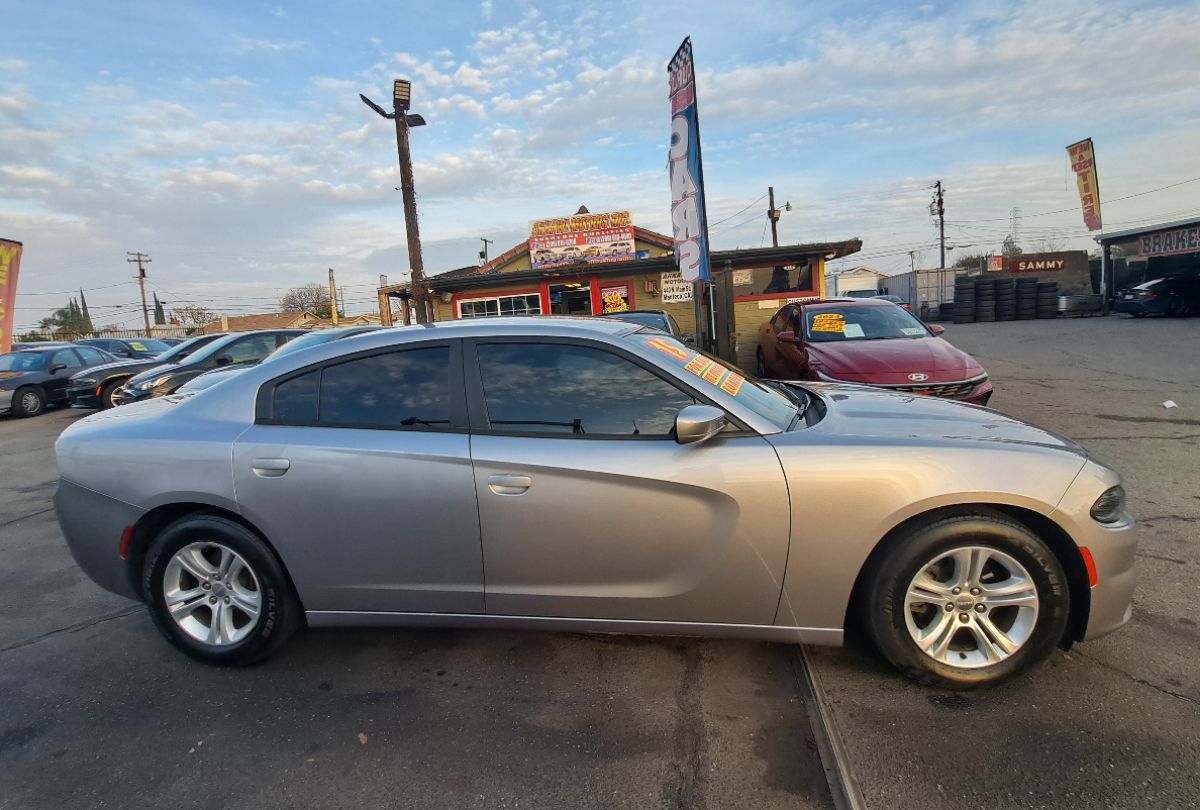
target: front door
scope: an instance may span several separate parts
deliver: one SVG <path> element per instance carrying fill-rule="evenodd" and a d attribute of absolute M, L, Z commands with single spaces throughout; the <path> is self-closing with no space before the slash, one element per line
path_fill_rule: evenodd
<path fill-rule="evenodd" d="M 236 442 L 232 459 L 239 507 L 277 549 L 307 611 L 483 612 L 483 574 L 475 490 L 462 392 L 461 353 L 457 342 L 397 346 L 331 361 L 265 385 L 260 393 L 256 421 Z"/>
<path fill-rule="evenodd" d="M 695 445 L 678 445 L 671 434 L 676 412 L 698 400 L 696 392 L 683 390 L 640 360 L 588 341 L 514 340 L 467 343 L 467 379 L 473 429 L 472 454 L 485 559 L 487 612 L 492 614 L 772 625 L 780 595 L 790 529 L 788 497 L 780 464 L 771 446 L 757 434 L 732 433 Z"/>

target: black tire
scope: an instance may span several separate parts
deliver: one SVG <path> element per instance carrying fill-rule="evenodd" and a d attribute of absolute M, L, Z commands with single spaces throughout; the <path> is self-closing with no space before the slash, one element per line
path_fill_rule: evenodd
<path fill-rule="evenodd" d="M 1192 313 L 1192 307 L 1190 302 L 1186 301 L 1179 297 L 1175 297 L 1170 302 L 1166 310 L 1167 317 L 1189 317 Z"/>
<path fill-rule="evenodd" d="M 108 383 L 103 387 L 99 398 L 100 400 L 99 408 L 102 410 L 110 409 L 116 405 L 113 401 L 113 396 L 121 387 L 125 380 L 119 379 Z"/>
<path fill-rule="evenodd" d="M 989 686 L 1025 670 L 1048 656 L 1065 634 L 1070 608 L 1069 586 L 1059 561 L 1047 545 L 1025 527 L 1004 515 L 981 507 L 916 525 L 892 539 L 871 560 L 865 570 L 857 605 L 864 625 L 880 653 L 907 676 L 926 685 L 952 689 L 969 689 Z M 995 663 L 975 667 L 955 666 L 922 652 L 907 627 L 908 587 L 923 566 L 956 548 L 981 547 L 1007 555 L 1024 568 L 1035 587 L 1038 599 L 1037 614 L 1027 639 L 1013 652 Z M 952 632 L 952 644 L 960 647 L 946 651 L 946 658 L 967 659 L 971 651 L 964 643 L 974 639 L 967 625 Z M 1005 621 L 1003 610 L 1016 612 L 1016 608 L 1001 608 L 983 612 L 999 625 Z M 955 599 L 956 613 L 958 598 L 969 598 L 965 592 Z"/>
<path fill-rule="evenodd" d="M 24 386 L 14 391 L 11 407 L 11 413 L 16 418 L 27 418 L 39 415 L 46 409 L 46 399 L 44 393 L 37 386 Z"/>
<path fill-rule="evenodd" d="M 189 656 L 208 663 L 237 666 L 252 664 L 270 655 L 303 623 L 303 611 L 280 562 L 261 538 L 241 524 L 224 517 L 208 514 L 197 514 L 182 518 L 166 527 L 153 542 L 146 556 L 142 574 L 143 595 L 155 624 L 171 643 Z M 251 572 L 257 585 L 259 612 L 249 632 L 240 640 L 220 646 L 199 640 L 190 634 L 172 617 L 167 609 L 164 578 L 169 564 L 176 552 L 192 544 L 225 547 L 241 557 Z M 220 582 L 204 589 L 211 594 L 206 601 L 215 601 Z M 203 604 L 191 613 L 207 610 L 211 622 L 212 611 Z M 196 588 L 204 587 L 198 578 Z"/>

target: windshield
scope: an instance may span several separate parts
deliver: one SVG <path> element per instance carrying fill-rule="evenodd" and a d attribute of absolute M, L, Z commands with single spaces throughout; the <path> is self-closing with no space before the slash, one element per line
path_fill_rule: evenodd
<path fill-rule="evenodd" d="M 13 371 L 20 372 L 40 370 L 44 368 L 48 354 L 39 352 L 15 352 L 0 356 L 0 371 Z"/>
<path fill-rule="evenodd" d="M 929 337 L 930 333 L 921 322 L 903 308 L 888 306 L 832 306 L 816 308 L 806 308 L 803 313 L 805 336 L 810 342 L 832 342 L 850 340 L 862 340 L 920 338 Z"/>
<path fill-rule="evenodd" d="M 694 384 L 702 390 L 721 391 L 736 398 L 740 404 L 785 430 L 791 425 L 798 412 L 791 400 L 780 392 L 764 385 L 717 358 L 685 345 L 672 337 L 639 330 L 625 338 L 656 351 L 666 364 L 679 368 L 695 376 Z"/>
<path fill-rule="evenodd" d="M 278 348 L 264 359 L 263 362 L 272 361 L 300 350 L 344 337 L 348 337 L 353 334 L 339 329 L 331 330 L 314 331 L 296 338 Z"/>
<path fill-rule="evenodd" d="M 178 362 L 183 355 L 187 355 L 193 352 L 198 348 L 216 339 L 212 336 L 199 336 L 187 340 L 173 347 L 168 347 L 166 353 L 161 355 L 157 358 L 160 362 Z"/>
<path fill-rule="evenodd" d="M 626 312 L 614 315 L 610 314 L 603 317 L 607 317 L 651 327 L 665 331 L 670 331 L 665 315 L 657 313 Z"/>
<path fill-rule="evenodd" d="M 157 355 L 167 351 L 171 348 L 168 345 L 157 340 L 149 339 L 141 340 L 129 340 L 126 345 L 136 354 L 141 355 Z"/>

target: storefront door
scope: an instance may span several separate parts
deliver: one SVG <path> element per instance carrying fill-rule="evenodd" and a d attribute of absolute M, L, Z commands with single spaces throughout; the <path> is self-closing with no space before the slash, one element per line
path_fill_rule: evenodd
<path fill-rule="evenodd" d="M 549 314 L 562 315 L 588 316 L 593 314 L 592 309 L 591 290 L 588 283 L 575 282 L 563 284 L 553 284 L 548 286 L 549 298 Z"/>

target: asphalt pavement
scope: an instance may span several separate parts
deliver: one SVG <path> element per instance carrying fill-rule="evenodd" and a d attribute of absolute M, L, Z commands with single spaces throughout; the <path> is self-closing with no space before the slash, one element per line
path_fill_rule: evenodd
<path fill-rule="evenodd" d="M 60 431 L 84 411 L 54 410 L 31 420 L 0 419 L 0 808 L 236 808 L 831 808 L 832 802 L 798 683 L 793 647 L 729 641 L 435 630 L 309 631 L 300 633 L 270 660 L 250 669 L 225 669 L 201 665 L 178 654 L 158 636 L 143 607 L 96 588 L 75 566 L 57 528 L 50 502 L 56 482 L 51 445 Z"/>
<path fill-rule="evenodd" d="M 875 809 L 953 806 L 959 810 L 1017 808 L 1192 808 L 1200 806 L 1200 641 L 1197 579 L 1200 569 L 1200 320 L 1110 317 L 946 326 L 946 338 L 981 361 L 996 383 L 990 406 L 1072 437 L 1123 474 L 1132 513 L 1142 526 L 1133 621 L 1112 635 L 1074 647 L 1021 678 L 985 692 L 956 693 L 916 688 L 887 668 L 870 649 L 813 650 L 813 661 L 830 701 L 833 718 L 868 806 Z"/>

